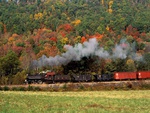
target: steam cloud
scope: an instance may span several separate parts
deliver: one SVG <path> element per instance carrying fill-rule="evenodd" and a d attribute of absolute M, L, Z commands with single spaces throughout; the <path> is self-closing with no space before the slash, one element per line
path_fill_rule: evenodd
<path fill-rule="evenodd" d="M 46 66 L 46 65 L 50 66 L 65 65 L 72 61 L 79 61 L 84 57 L 94 56 L 98 56 L 100 58 L 109 59 L 107 58 L 112 59 L 119 58 L 124 59 L 128 57 L 129 57 L 134 60 L 138 60 L 142 59 L 142 57 L 136 54 L 135 47 L 130 46 L 129 43 L 126 42 L 126 40 L 122 40 L 119 44 L 115 46 L 112 53 L 111 54 L 102 47 L 100 47 L 96 39 L 97 38 L 91 38 L 93 39 L 88 39 L 90 40 L 83 43 L 84 44 L 79 43 L 74 46 L 74 47 L 69 45 L 65 45 L 64 48 L 66 48 L 67 51 L 61 55 L 58 55 L 54 57 L 49 57 L 49 58 L 44 55 L 40 58 L 38 60 L 34 60 L 33 63 L 34 66 L 39 67 Z"/>

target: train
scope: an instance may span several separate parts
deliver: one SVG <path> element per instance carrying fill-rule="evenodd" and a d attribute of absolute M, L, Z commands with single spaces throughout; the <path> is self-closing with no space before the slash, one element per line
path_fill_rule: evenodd
<path fill-rule="evenodd" d="M 48 72 L 42 72 L 32 75 L 28 74 L 26 78 L 25 83 L 29 84 L 36 83 L 40 84 L 45 83 L 55 83 L 60 82 L 58 83 L 67 82 L 93 82 L 110 81 L 114 81 L 131 80 L 137 80 L 150 79 L 150 71 L 146 71 L 130 72 L 115 72 L 112 74 L 104 74 L 100 75 L 96 74 L 92 75 L 93 74 L 66 74 L 68 75 L 58 74 L 57 73 L 50 71 L 46 71 Z"/>

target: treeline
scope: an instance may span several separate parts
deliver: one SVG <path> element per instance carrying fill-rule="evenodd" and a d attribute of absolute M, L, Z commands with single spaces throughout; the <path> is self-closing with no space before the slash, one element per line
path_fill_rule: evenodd
<path fill-rule="evenodd" d="M 9 1 L 1 0 L 0 3 L 0 33 L 8 32 L 20 34 L 31 32 L 33 33 L 34 29 L 44 28 L 44 27 L 52 29 L 52 31 L 56 31 L 60 25 L 67 23 L 74 24 L 75 26 L 74 31 L 72 35 L 77 35 L 94 34 L 95 32 L 104 33 L 107 27 L 107 29 L 111 29 L 119 34 L 123 29 L 124 31 L 127 26 L 131 25 L 136 28 L 141 32 L 149 32 L 150 30 L 150 23 L 149 19 L 150 11 L 150 1 L 148 0 L 48 0 L 44 1 L 40 0 L 19 0 Z M 80 25 L 76 25 L 80 23 Z"/>

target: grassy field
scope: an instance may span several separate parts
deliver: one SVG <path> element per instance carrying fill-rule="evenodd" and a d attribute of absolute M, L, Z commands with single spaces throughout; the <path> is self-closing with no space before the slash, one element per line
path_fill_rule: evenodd
<path fill-rule="evenodd" d="M 34 92 L 8 91 L 0 91 L 0 113 L 122 113 L 150 113 L 150 90 L 132 90 L 128 91 L 99 91 L 71 92 Z"/>

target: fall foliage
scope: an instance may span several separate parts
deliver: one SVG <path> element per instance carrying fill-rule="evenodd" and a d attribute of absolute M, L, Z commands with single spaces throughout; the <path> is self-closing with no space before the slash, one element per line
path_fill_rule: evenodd
<path fill-rule="evenodd" d="M 19 58 L 20 63 L 18 68 L 24 70 L 32 69 L 32 61 L 39 59 L 42 55 L 46 55 L 48 57 L 54 57 L 63 53 L 66 52 L 65 46 L 74 46 L 79 43 L 83 44 L 87 41 L 92 38 L 96 38 L 98 42 L 99 46 L 111 53 L 113 52 L 113 47 L 119 43 L 122 39 L 126 39 L 129 44 L 134 48 L 138 54 L 143 55 L 150 52 L 148 48 L 150 48 L 148 44 L 150 41 L 150 23 L 149 18 L 150 12 L 149 7 L 150 1 L 138 1 L 132 0 L 128 1 L 112 0 L 104 1 L 106 0 L 96 0 L 92 1 L 88 0 L 60 0 L 49 0 L 40 2 L 36 1 L 5 1 L 7 2 L 0 1 L 0 20 L 0 59 L 6 58 L 10 50 L 14 52 L 13 54 L 18 62 Z M 106 61 L 103 59 L 99 59 L 100 71 L 108 72 L 113 71 L 118 69 L 117 65 L 123 63 L 126 70 L 121 69 L 124 71 L 137 70 L 138 66 L 142 69 L 150 69 L 148 68 L 139 66 L 138 63 L 129 58 L 127 58 L 124 62 L 119 59 L 115 61 L 108 59 Z M 4 69 L 0 64 L 0 69 L 6 70 Z M 91 67 L 95 67 L 93 63 Z M 150 66 L 147 63 L 146 66 Z M 52 68 L 51 66 L 46 68 Z"/>

